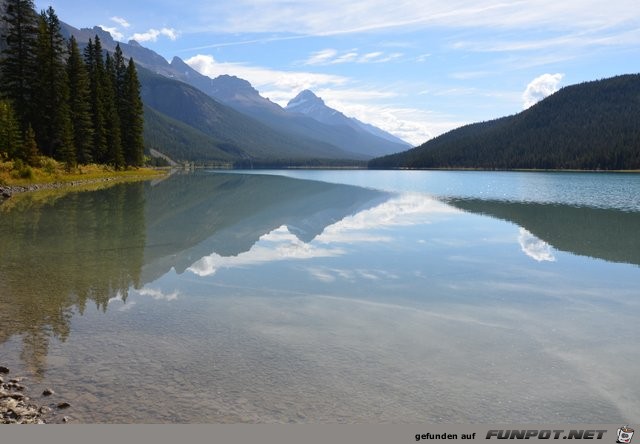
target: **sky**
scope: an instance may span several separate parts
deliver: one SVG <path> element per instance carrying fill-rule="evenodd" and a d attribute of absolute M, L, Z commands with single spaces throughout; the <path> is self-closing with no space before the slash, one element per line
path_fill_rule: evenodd
<path fill-rule="evenodd" d="M 54 0 L 34 2 L 39 10 L 52 5 L 61 20 L 79 28 L 100 25 L 121 42 L 133 39 L 170 60 L 177 55 L 199 71 L 212 77 L 227 73 L 248 80 L 265 97 L 283 106 L 303 89 L 310 89 L 330 106 L 348 115 L 375 125 L 415 145 L 462 125 L 517 113 L 564 86 L 629 73 L 640 73 L 640 8 L 635 0 L 369 0 L 363 1 L 319 0 L 209 0 L 101 1 Z"/>

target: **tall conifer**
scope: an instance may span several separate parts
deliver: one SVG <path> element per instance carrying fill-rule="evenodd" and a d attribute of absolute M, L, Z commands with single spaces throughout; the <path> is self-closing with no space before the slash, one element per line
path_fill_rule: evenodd
<path fill-rule="evenodd" d="M 92 161 L 93 129 L 91 109 L 90 84 L 85 64 L 80 54 L 76 39 L 72 36 L 69 42 L 69 56 L 67 62 L 67 75 L 69 82 L 69 100 L 74 142 L 78 162 L 86 164 Z"/>
<path fill-rule="evenodd" d="M 36 57 L 37 69 L 37 80 L 35 84 L 36 95 L 33 102 L 37 105 L 31 118 L 39 148 L 47 155 L 65 161 L 68 167 L 76 163 L 76 155 L 74 146 L 69 106 L 69 87 L 65 63 L 66 49 L 65 41 L 61 34 L 60 22 L 53 8 L 49 7 L 47 11 L 41 13 Z"/>
<path fill-rule="evenodd" d="M 126 164 L 134 166 L 139 166 L 143 164 L 144 146 L 143 134 L 144 116 L 143 104 L 140 93 L 140 84 L 138 79 L 137 72 L 133 59 L 129 59 L 126 71 L 124 85 L 124 101 L 125 105 L 121 115 L 123 143 L 123 147 Z"/>
<path fill-rule="evenodd" d="M 120 123 L 116 100 L 116 72 L 113 59 L 108 52 L 105 58 L 104 95 L 105 127 L 106 131 L 107 149 L 107 163 L 111 164 L 117 169 L 124 167 L 125 163 L 122 147 L 122 141 Z"/>
<path fill-rule="evenodd" d="M 10 99 L 22 132 L 27 130 L 32 112 L 33 90 L 35 79 L 35 51 L 38 33 L 38 23 L 37 16 L 34 12 L 34 4 L 32 0 L 7 0 L 5 11 L 1 11 L 3 20 L 8 24 L 6 39 L 6 47 L 0 58 L 0 66 L 3 81 L 0 85 L 1 94 Z"/>
<path fill-rule="evenodd" d="M 107 146 L 106 121 L 104 98 L 105 94 L 105 89 L 104 80 L 106 75 L 105 72 L 103 54 L 101 43 L 99 38 L 96 34 L 94 42 L 90 39 L 85 49 L 85 61 L 89 75 L 90 91 L 90 103 L 93 131 L 93 146 L 92 155 L 93 161 L 100 163 L 105 163 L 107 158 Z"/>

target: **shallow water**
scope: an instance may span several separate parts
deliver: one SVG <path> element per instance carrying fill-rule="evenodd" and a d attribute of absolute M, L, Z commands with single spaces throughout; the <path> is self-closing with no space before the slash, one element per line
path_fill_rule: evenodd
<path fill-rule="evenodd" d="M 29 378 L 29 389 L 36 395 L 44 386 L 55 388 L 57 397 L 73 404 L 67 414 L 77 422 L 208 423 L 266 422 L 335 423 L 507 423 L 512 422 L 631 423 L 639 421 L 640 327 L 640 179 L 631 174 L 321 171 L 177 174 L 157 184 L 126 184 L 95 192 L 75 193 L 43 202 L 26 200 L 0 211 L 0 363 Z"/>

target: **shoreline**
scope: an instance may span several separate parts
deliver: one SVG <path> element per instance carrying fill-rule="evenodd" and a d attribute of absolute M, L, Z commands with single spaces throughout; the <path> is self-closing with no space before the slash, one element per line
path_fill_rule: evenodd
<path fill-rule="evenodd" d="M 67 416 L 60 417 L 59 414 L 72 406 L 67 402 L 43 402 L 44 399 L 51 400 L 55 392 L 49 388 L 45 389 L 41 395 L 43 399 L 38 402 L 34 402 L 33 398 L 26 395 L 28 388 L 24 385 L 25 377 L 9 377 L 10 369 L 0 365 L 0 424 L 65 424 L 70 422 L 71 418 Z"/>
<path fill-rule="evenodd" d="M 157 179 L 165 176 L 167 171 L 161 170 L 154 170 L 158 174 L 122 175 L 117 173 L 103 177 L 73 180 L 67 181 L 60 181 L 19 185 L 0 185 L 0 203 L 18 194 L 48 190 L 57 190 L 72 189 L 86 185 L 105 184 L 112 182 L 114 185 L 118 183 Z"/>

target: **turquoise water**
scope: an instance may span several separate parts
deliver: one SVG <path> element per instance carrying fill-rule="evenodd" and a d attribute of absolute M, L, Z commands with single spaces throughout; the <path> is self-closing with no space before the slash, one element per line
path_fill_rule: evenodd
<path fill-rule="evenodd" d="M 640 180 L 633 174 L 440 172 L 304 171 L 179 173 L 159 183 L 121 185 L 101 191 L 70 194 L 43 202 L 29 200 L 0 208 L 0 363 L 29 378 L 29 388 L 37 395 L 45 385 L 73 406 L 66 414 L 78 422 L 294 423 L 631 423 L 640 421 L 640 390 L 635 382 L 640 371 Z"/>

